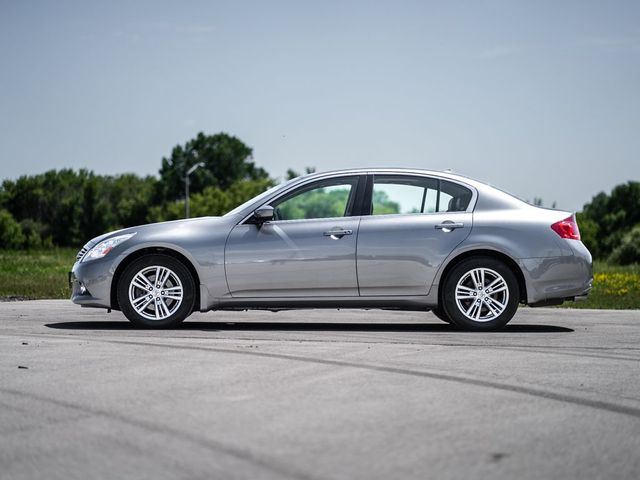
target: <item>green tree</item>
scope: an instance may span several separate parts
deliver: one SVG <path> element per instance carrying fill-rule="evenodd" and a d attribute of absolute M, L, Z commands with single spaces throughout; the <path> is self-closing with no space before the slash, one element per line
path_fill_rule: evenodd
<path fill-rule="evenodd" d="M 597 252 L 600 258 L 607 258 L 616 247 L 622 243 L 624 235 L 640 222 L 640 182 L 631 181 L 614 187 L 610 195 L 602 192 L 593 197 L 591 201 L 585 205 L 583 211 L 584 217 L 596 223 L 599 231 Z"/>
<path fill-rule="evenodd" d="M 271 179 L 261 179 L 257 180 L 245 180 L 234 183 L 226 190 L 212 186 L 207 187 L 201 192 L 190 196 L 190 207 L 192 216 L 219 216 L 224 214 L 239 205 L 263 192 L 275 184 Z M 179 201 L 169 202 L 150 208 L 147 220 L 153 222 L 183 219 L 185 210 L 184 199 Z"/>
<path fill-rule="evenodd" d="M 185 174 L 188 169 L 197 163 L 204 162 L 204 167 L 193 172 L 190 176 L 190 193 L 200 193 L 208 186 L 218 187 L 225 191 L 234 183 L 243 180 L 256 180 L 269 178 L 267 172 L 253 163 L 252 159 L 252 149 L 237 138 L 224 133 L 209 135 L 199 132 L 195 138 L 187 142 L 184 146 L 178 145 L 173 149 L 170 158 L 162 158 L 162 165 L 159 172 L 160 176 L 158 198 L 163 201 L 171 201 L 184 196 Z"/>
<path fill-rule="evenodd" d="M 20 221 L 20 225 L 25 239 L 24 247 L 31 248 L 52 247 L 53 244 L 51 236 L 46 234 L 48 230 L 48 225 L 29 218 Z"/>
<path fill-rule="evenodd" d="M 304 175 L 292 169 L 288 169 L 286 173 L 286 180 L 290 180 L 298 177 L 302 175 Z M 305 167 L 305 174 L 310 174 L 315 172 L 316 171 L 315 167 Z"/>
<path fill-rule="evenodd" d="M 130 173 L 114 176 L 99 177 L 96 204 L 96 208 L 105 218 L 105 222 L 111 230 L 138 225 L 146 223 L 149 208 L 154 202 L 154 193 L 157 186 L 157 180 L 152 176 L 141 177 Z"/>
<path fill-rule="evenodd" d="M 47 225 L 46 236 L 51 236 L 56 245 L 76 245 L 82 242 L 85 236 L 80 227 L 83 207 L 83 197 L 84 185 L 90 174 L 87 170 L 81 170 L 77 173 L 70 169 L 64 169 L 59 171 L 51 170 L 42 174 L 30 176 L 23 176 L 14 181 L 5 181 L 2 186 L 3 194 L 3 207 L 10 211 L 14 218 L 19 221 L 29 219 Z"/>
<path fill-rule="evenodd" d="M 627 265 L 636 263 L 640 263 L 640 223 L 624 235 L 621 242 L 613 251 L 608 260 L 612 263 L 623 265 Z"/>
<path fill-rule="evenodd" d="M 275 185 L 274 179 L 266 178 L 261 179 L 240 181 L 231 185 L 227 192 L 230 199 L 230 206 L 226 209 L 218 214 L 223 214 L 250 199 L 262 193 Z"/>
<path fill-rule="evenodd" d="M 576 218 L 579 228 L 582 241 L 589 250 L 594 258 L 600 258 L 599 245 L 599 226 L 595 221 L 588 217 L 583 212 L 579 212 L 576 214 Z"/>
<path fill-rule="evenodd" d="M 40 244 L 73 245 L 81 245 L 88 239 L 106 232 L 124 227 L 145 223 L 150 204 L 151 206 L 157 180 L 150 176 L 142 178 L 132 174 L 113 176 L 100 176 L 86 170 L 75 171 L 66 169 L 57 171 L 53 170 L 41 174 L 21 177 L 15 181 L 6 180 L 0 189 L 0 207 L 8 210 L 21 225 L 28 246 L 35 247 Z"/>
<path fill-rule="evenodd" d="M 4 249 L 7 248 L 19 248 L 23 246 L 25 239 L 20 225 L 13 217 L 10 212 L 4 209 L 0 209 L 0 248 Z"/>

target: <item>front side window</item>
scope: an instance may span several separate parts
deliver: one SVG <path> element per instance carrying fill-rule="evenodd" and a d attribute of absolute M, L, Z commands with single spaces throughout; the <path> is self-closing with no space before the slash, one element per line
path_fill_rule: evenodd
<path fill-rule="evenodd" d="M 274 220 L 294 220 L 328 218 L 350 216 L 354 205 L 356 187 L 358 180 L 357 176 L 329 179 L 315 182 L 300 189 L 273 202 L 274 212 Z"/>
<path fill-rule="evenodd" d="M 372 194 L 372 215 L 403 214 L 413 214 L 443 212 L 464 211 L 466 210 L 472 197 L 470 190 L 455 183 L 438 179 L 422 177 L 391 175 L 375 175 Z"/>

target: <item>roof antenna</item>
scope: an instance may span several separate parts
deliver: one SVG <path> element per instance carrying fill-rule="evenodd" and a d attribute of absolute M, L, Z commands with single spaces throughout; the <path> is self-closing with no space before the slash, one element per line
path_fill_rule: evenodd
<path fill-rule="evenodd" d="M 446 173 L 451 173 L 454 171 L 450 168 L 446 168 L 448 169 L 444 169 L 443 172 Z"/>

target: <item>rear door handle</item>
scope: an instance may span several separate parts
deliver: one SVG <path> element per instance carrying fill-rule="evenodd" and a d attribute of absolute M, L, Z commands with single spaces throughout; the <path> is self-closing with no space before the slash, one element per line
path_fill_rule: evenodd
<path fill-rule="evenodd" d="M 449 222 L 445 221 L 444 223 L 438 224 L 435 225 L 435 229 L 439 229 L 444 231 L 445 232 L 449 232 L 455 229 L 464 227 L 464 223 L 454 222 Z"/>
<path fill-rule="evenodd" d="M 353 230 L 349 229 L 336 229 L 328 231 L 327 231 L 323 233 L 324 236 L 328 236 L 337 239 L 341 238 L 346 235 L 351 235 L 353 234 Z"/>

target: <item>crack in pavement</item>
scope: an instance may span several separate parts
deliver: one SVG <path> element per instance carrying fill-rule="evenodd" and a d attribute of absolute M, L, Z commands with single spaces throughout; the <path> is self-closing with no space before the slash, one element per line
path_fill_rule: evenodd
<path fill-rule="evenodd" d="M 531 387 L 469 377 L 460 375 L 371 364 L 349 361 L 326 359 L 304 356 L 242 350 L 237 350 L 228 348 L 187 345 L 180 345 L 152 342 L 110 339 L 97 339 L 82 337 L 85 341 L 91 341 L 127 345 L 221 353 L 225 354 L 246 355 L 283 360 L 351 368 L 395 374 L 434 379 L 517 393 L 535 397 L 583 406 L 625 415 L 640 419 L 640 407 L 624 405 L 602 400 L 598 400 Z M 62 335 L 31 334 L 35 336 L 70 339 Z M 78 339 L 77 335 L 70 338 Z"/>

